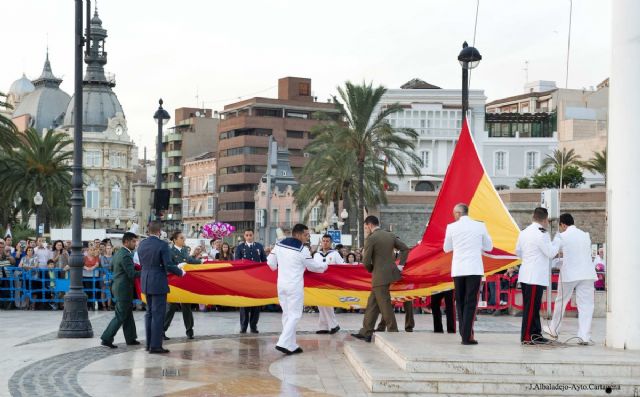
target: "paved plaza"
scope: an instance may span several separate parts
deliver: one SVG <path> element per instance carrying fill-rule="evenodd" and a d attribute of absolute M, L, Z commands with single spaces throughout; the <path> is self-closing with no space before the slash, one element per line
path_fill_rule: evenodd
<path fill-rule="evenodd" d="M 342 331 L 335 335 L 315 335 L 318 314 L 305 313 L 299 325 L 298 340 L 304 351 L 302 355 L 284 356 L 274 349 L 280 327 L 280 313 L 262 313 L 259 325 L 260 334 L 239 334 L 238 312 L 194 313 L 196 339 L 191 341 L 185 338 L 181 315 L 177 313 L 168 334 L 172 339 L 164 345 L 172 351 L 166 355 L 149 355 L 141 346 L 127 347 L 120 332 L 114 341 L 120 348 L 112 350 L 99 345 L 99 336 L 113 316 L 113 312 L 90 312 L 95 337 L 91 339 L 57 339 L 56 335 L 62 313 L 46 311 L 37 312 L 1 311 L 0 346 L 2 350 L 0 396 L 233 396 L 368 396 L 365 385 L 345 358 L 343 344 L 355 340 L 348 334 L 360 328 L 362 314 L 337 314 Z M 482 343 L 482 334 L 499 333 L 518 345 L 520 317 L 480 315 L 476 327 L 478 340 Z M 413 339 L 432 330 L 432 319 L 430 314 L 416 315 L 416 327 Z M 594 319 L 594 342 L 601 345 L 604 339 L 604 319 Z M 568 318 L 562 337 L 569 338 L 578 326 L 575 318 Z M 143 312 L 135 312 L 136 324 L 141 341 L 144 334 Z M 398 324 L 403 325 L 405 315 L 397 314 Z M 458 339 L 457 335 L 445 335 L 448 339 Z"/>

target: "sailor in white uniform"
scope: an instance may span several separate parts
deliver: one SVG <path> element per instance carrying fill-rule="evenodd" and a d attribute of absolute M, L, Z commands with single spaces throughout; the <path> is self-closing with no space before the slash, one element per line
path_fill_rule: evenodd
<path fill-rule="evenodd" d="M 462 345 L 474 345 L 479 343 L 474 339 L 473 324 L 475 318 L 480 284 L 484 271 L 482 256 L 482 251 L 489 251 L 493 250 L 493 244 L 484 223 L 468 218 L 468 206 L 462 202 L 454 207 L 453 214 L 456 221 L 447 225 L 443 249 L 447 253 L 453 251 L 451 270 L 451 275 L 454 281 L 457 311 L 459 322 L 459 332 L 462 338 Z"/>
<path fill-rule="evenodd" d="M 321 237 L 321 248 L 314 254 L 313 259 L 320 265 L 324 264 L 331 265 L 340 265 L 345 263 L 338 251 L 331 249 L 332 239 L 330 235 L 326 234 Z M 329 306 L 318 306 L 319 314 L 319 320 L 318 324 L 319 330 L 315 332 L 318 334 L 335 334 L 341 329 L 338 323 L 334 312 L 334 308 Z"/>
<path fill-rule="evenodd" d="M 521 284 L 523 299 L 523 313 L 521 331 L 521 343 L 526 344 L 549 343 L 548 339 L 541 336 L 542 332 L 539 313 L 543 291 L 548 287 L 550 266 L 548 262 L 558 254 L 558 246 L 552 243 L 547 230 L 549 224 L 548 213 L 545 208 L 538 207 L 534 210 L 532 223 L 520 233 L 516 247 L 516 254 L 522 260 L 518 280 Z"/>
<path fill-rule="evenodd" d="M 594 295 L 595 291 L 594 282 L 597 278 L 595 270 L 591 260 L 591 240 L 589 234 L 577 228 L 574 224 L 574 220 L 571 214 L 565 213 L 559 217 L 559 227 L 561 232 L 556 235 L 554 241 L 562 253 L 562 264 L 560 268 L 560 277 L 553 315 L 550 327 L 545 327 L 544 331 L 553 337 L 557 338 L 566 307 L 575 289 L 579 316 L 578 336 L 580 344 L 587 345 L 591 339 L 591 325 L 594 308 Z"/>
<path fill-rule="evenodd" d="M 283 329 L 275 348 L 285 354 L 289 355 L 303 352 L 296 342 L 296 326 L 303 313 L 304 285 L 303 273 L 307 270 L 319 273 L 326 271 L 327 263 L 318 264 L 311 256 L 309 249 L 304 245 L 310 237 L 308 227 L 302 224 L 296 224 L 292 230 L 292 236 L 277 243 L 267 258 L 267 264 L 273 271 L 278 270 L 278 277 L 277 281 L 278 297 L 282 310 L 282 321 Z"/>

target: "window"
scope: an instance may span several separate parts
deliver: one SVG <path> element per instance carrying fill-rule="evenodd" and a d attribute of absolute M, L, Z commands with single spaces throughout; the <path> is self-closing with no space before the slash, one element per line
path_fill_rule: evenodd
<path fill-rule="evenodd" d="M 312 227 L 315 227 L 317 224 L 319 220 L 320 208 L 318 207 L 313 207 L 311 211 L 310 218 L 310 223 Z"/>
<path fill-rule="evenodd" d="M 102 165 L 102 152 L 97 150 L 93 150 L 91 151 L 86 151 L 84 154 L 84 165 L 88 167 L 101 167 Z"/>
<path fill-rule="evenodd" d="M 535 171 L 539 166 L 539 153 L 537 152 L 527 152 L 526 155 L 526 175 L 530 175 L 534 173 Z"/>
<path fill-rule="evenodd" d="M 125 154 L 120 152 L 115 152 L 113 151 L 109 153 L 109 160 L 110 168 L 126 168 L 126 161 Z"/>
<path fill-rule="evenodd" d="M 184 177 L 183 180 L 183 195 L 189 195 L 189 177 Z M 184 211 L 183 212 L 184 214 Z"/>
<path fill-rule="evenodd" d="M 270 220 L 271 224 L 276 225 L 279 223 L 279 214 L 278 209 L 273 209 L 272 212 L 272 217 Z"/>
<path fill-rule="evenodd" d="M 293 138 L 302 139 L 304 135 L 304 133 L 303 131 L 299 131 L 287 130 L 287 138 Z"/>
<path fill-rule="evenodd" d="M 120 184 L 116 182 L 113 186 L 111 190 L 111 208 L 117 209 L 121 208 L 121 193 Z"/>
<path fill-rule="evenodd" d="M 310 83 L 304 82 L 302 82 L 298 84 L 298 90 L 299 96 L 310 96 Z"/>
<path fill-rule="evenodd" d="M 290 111 L 286 111 L 286 113 L 285 113 L 287 118 L 292 118 L 309 119 L 309 113 L 303 112 Z"/>
<path fill-rule="evenodd" d="M 90 208 L 94 209 L 99 208 L 99 190 L 95 182 L 91 182 L 88 186 L 86 190 L 86 208 Z"/>
<path fill-rule="evenodd" d="M 214 174 L 210 174 L 208 178 L 208 192 L 214 192 L 215 190 L 215 185 L 216 183 Z"/>
<path fill-rule="evenodd" d="M 214 197 L 211 196 L 207 198 L 207 211 L 208 215 L 213 215 L 214 207 Z"/>
<path fill-rule="evenodd" d="M 495 153 L 494 169 L 494 173 L 502 175 L 506 174 L 507 166 L 507 153 L 503 151 L 500 151 Z"/>
<path fill-rule="evenodd" d="M 285 224 L 287 227 L 291 227 L 291 209 L 289 208 L 288 207 L 285 211 Z"/>
<path fill-rule="evenodd" d="M 189 216 L 189 200 L 188 198 L 184 198 L 182 201 L 182 214 L 186 215 L 184 216 Z"/>
<path fill-rule="evenodd" d="M 420 153 L 421 163 L 421 167 L 424 168 L 429 168 L 430 166 L 430 152 L 428 151 L 421 151 Z"/>

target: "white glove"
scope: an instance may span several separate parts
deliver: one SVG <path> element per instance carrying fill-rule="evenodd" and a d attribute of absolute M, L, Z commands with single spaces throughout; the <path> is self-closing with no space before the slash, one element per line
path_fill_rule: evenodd
<path fill-rule="evenodd" d="M 179 266 L 177 267 L 184 271 L 183 269 L 186 264 L 186 262 L 181 262 L 183 263 L 180 263 L 176 266 Z"/>
<path fill-rule="evenodd" d="M 183 269 L 181 269 L 182 273 L 181 277 L 183 277 L 188 273 Z"/>

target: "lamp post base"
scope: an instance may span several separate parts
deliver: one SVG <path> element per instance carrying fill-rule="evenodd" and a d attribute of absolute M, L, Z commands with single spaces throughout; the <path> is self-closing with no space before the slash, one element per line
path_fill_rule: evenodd
<path fill-rule="evenodd" d="M 63 318 L 60 325 L 58 335 L 59 338 L 93 338 L 93 332 L 91 323 L 88 318 L 87 297 L 84 293 L 85 292 L 75 293 L 71 291 L 65 295 Z"/>

